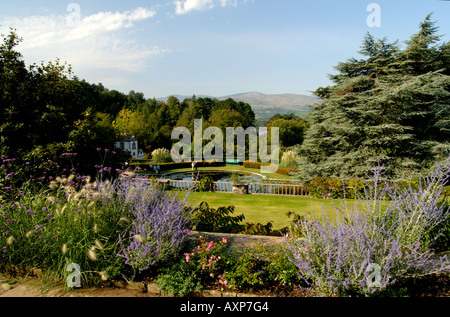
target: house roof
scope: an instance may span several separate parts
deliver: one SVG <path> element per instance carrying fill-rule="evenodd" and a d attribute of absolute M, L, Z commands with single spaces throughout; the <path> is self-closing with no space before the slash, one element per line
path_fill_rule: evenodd
<path fill-rule="evenodd" d="M 134 136 L 122 135 L 124 136 L 120 136 L 118 139 L 118 141 L 125 142 L 137 141 L 137 140 Z"/>

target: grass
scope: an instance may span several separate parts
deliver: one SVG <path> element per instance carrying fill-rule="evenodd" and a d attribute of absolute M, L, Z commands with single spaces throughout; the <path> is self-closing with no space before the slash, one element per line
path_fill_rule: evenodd
<path fill-rule="evenodd" d="M 196 205 L 205 200 L 212 208 L 235 205 L 235 215 L 244 214 L 245 218 L 244 222 L 267 224 L 267 222 L 272 222 L 274 229 L 280 229 L 289 225 L 291 220 L 287 217 L 286 213 L 290 211 L 303 216 L 314 215 L 314 217 L 319 217 L 324 209 L 331 219 L 335 217 L 336 211 L 331 200 L 305 197 L 260 195 L 250 195 L 240 196 L 229 193 L 202 193 L 195 193 L 191 199 Z M 202 167 L 198 168 L 199 171 L 204 170 L 231 171 L 260 173 L 260 169 L 245 168 L 241 165 L 217 167 Z M 294 177 L 276 173 L 264 174 L 268 179 L 287 180 L 295 180 Z M 162 172 L 165 174 L 175 172 L 179 172 L 192 171 L 191 167 L 182 169 L 170 170 Z"/>
<path fill-rule="evenodd" d="M 290 219 L 285 215 L 289 211 L 294 212 L 300 215 L 313 214 L 315 218 L 320 216 L 323 208 L 332 219 L 336 215 L 336 211 L 331 200 L 319 199 L 306 197 L 257 195 L 248 195 L 240 196 L 229 193 L 207 193 L 202 192 L 193 194 L 192 199 L 193 203 L 198 203 L 205 201 L 213 208 L 235 205 L 235 215 L 245 214 L 245 222 L 263 223 L 262 224 L 272 221 L 274 229 L 280 229 L 290 224 Z"/>

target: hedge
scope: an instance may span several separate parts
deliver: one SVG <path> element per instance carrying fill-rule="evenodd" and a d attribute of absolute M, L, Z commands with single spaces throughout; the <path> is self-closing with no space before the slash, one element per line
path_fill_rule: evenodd
<path fill-rule="evenodd" d="M 164 163 L 158 164 L 156 165 L 160 167 L 160 171 L 165 171 L 174 169 L 191 168 L 192 166 L 192 162 L 171 162 L 169 163 Z M 130 163 L 131 168 L 135 168 L 139 167 L 139 168 L 148 170 L 150 167 L 151 161 L 147 160 L 143 161 L 145 160 L 139 161 L 135 160 Z M 225 166 L 225 162 L 215 162 L 217 161 L 211 162 L 203 161 L 201 162 L 196 162 L 196 167 L 212 167 Z"/>
<path fill-rule="evenodd" d="M 243 164 L 244 168 L 260 169 L 261 166 L 268 166 L 271 164 L 269 163 L 255 162 L 245 161 Z M 278 170 L 275 172 L 279 174 L 291 176 L 293 174 L 299 172 L 298 170 L 294 169 L 279 167 L 278 166 Z"/>

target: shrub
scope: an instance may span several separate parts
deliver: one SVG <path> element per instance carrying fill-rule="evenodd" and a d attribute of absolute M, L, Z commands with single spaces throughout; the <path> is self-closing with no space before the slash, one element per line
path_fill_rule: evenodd
<path fill-rule="evenodd" d="M 195 210 L 193 214 L 191 222 L 193 230 L 208 232 L 219 232 L 224 233 L 235 232 L 240 231 L 241 228 L 240 223 L 245 219 L 244 215 L 232 216 L 234 212 L 234 206 L 222 207 L 216 208 L 218 209 L 211 208 L 207 202 L 202 202 Z"/>
<path fill-rule="evenodd" d="M 260 169 L 262 165 L 263 166 L 267 166 L 271 164 L 270 163 L 266 163 L 256 162 L 245 161 L 243 164 L 243 167 L 248 168 L 256 169 Z M 279 166 L 277 172 L 275 173 L 286 175 L 292 175 L 298 172 L 298 170 L 290 168 L 283 167 Z"/>
<path fill-rule="evenodd" d="M 267 166 L 271 164 L 267 163 L 255 162 L 248 161 L 244 161 L 243 163 L 243 167 L 247 168 L 258 169 L 262 166 L 260 165 L 267 165 Z"/>
<path fill-rule="evenodd" d="M 450 171 L 450 167 L 443 169 L 438 167 L 432 175 L 421 180 L 415 190 L 412 186 L 402 188 L 381 181 L 381 170 L 375 170 L 373 181 L 366 185 L 363 196 L 359 198 L 358 208 L 349 209 L 345 200 L 336 208 L 339 213 L 333 222 L 324 214 L 321 220 L 302 221 L 300 230 L 307 241 L 288 239 L 286 251 L 290 259 L 297 267 L 305 282 L 327 294 L 348 294 L 365 295 L 380 294 L 392 287 L 397 281 L 413 276 L 420 276 L 434 268 L 430 261 L 431 253 L 429 249 L 438 234 L 433 230 L 449 217 L 449 209 L 442 204 L 442 190 Z"/>
<path fill-rule="evenodd" d="M 162 269 L 155 282 L 163 294 L 168 294 L 180 297 L 184 297 L 190 294 L 194 291 L 200 291 L 204 288 L 197 276 L 195 271 L 190 270 L 189 266 L 185 265 L 181 263 L 177 263 L 176 265 Z"/>
<path fill-rule="evenodd" d="M 306 188 L 308 192 L 312 195 L 317 198 L 336 198 L 343 197 L 344 190 L 342 181 L 338 179 L 334 178 L 326 178 L 318 177 L 306 184 Z"/>
<path fill-rule="evenodd" d="M 215 189 L 214 184 L 215 182 L 213 178 L 209 176 L 203 176 L 199 179 L 198 184 L 198 190 L 202 192 L 213 192 Z"/>
<path fill-rule="evenodd" d="M 223 237 L 219 242 L 207 241 L 204 237 L 200 236 L 197 240 L 195 246 L 190 250 L 184 254 L 180 262 L 169 268 L 163 269 L 156 279 L 156 283 L 164 293 L 180 296 L 185 296 L 196 290 L 201 290 L 204 286 L 226 288 L 228 284 L 227 272 L 234 260 L 226 251 L 229 242 Z"/>
<path fill-rule="evenodd" d="M 163 262 L 178 254 L 187 238 L 188 234 L 188 226 L 190 219 L 190 209 L 187 205 L 188 192 L 182 200 L 177 193 L 166 192 L 158 186 L 154 186 L 145 179 L 130 179 L 124 178 L 121 182 L 117 189 L 117 194 L 123 198 L 130 213 L 131 213 L 133 221 L 131 228 L 128 234 L 119 236 L 120 248 L 119 256 L 125 258 L 125 263 L 129 265 L 135 270 L 143 271 L 158 263 Z"/>
<path fill-rule="evenodd" d="M 172 162 L 171 154 L 170 151 L 164 148 L 160 148 L 162 149 L 157 149 L 152 152 L 151 154 L 152 158 L 151 162 L 152 164 L 156 164 L 167 163 Z"/>
<path fill-rule="evenodd" d="M 235 261 L 227 274 L 230 289 L 238 291 L 249 290 L 249 289 L 256 290 L 268 287 L 275 287 L 282 286 L 290 288 L 303 284 L 299 276 L 297 268 L 286 256 L 283 250 L 280 246 L 272 246 L 256 245 L 245 249 L 233 250 Z"/>

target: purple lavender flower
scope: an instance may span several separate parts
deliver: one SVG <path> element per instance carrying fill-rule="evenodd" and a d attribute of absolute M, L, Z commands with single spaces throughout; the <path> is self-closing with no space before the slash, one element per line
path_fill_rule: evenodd
<path fill-rule="evenodd" d="M 359 294 L 370 295 L 382 291 L 399 280 L 408 276 L 425 274 L 436 268 L 436 264 L 430 261 L 431 255 L 430 247 L 437 236 L 432 231 L 450 216 L 450 210 L 441 201 L 443 187 L 450 177 L 450 164 L 444 169 L 438 166 L 430 176 L 421 179 L 417 188 L 412 187 L 400 188 L 391 182 L 381 181 L 381 168 L 374 169 L 373 181 L 366 183 L 363 196 L 358 198 L 357 207 L 349 207 L 344 198 L 340 206 L 336 206 L 337 215 L 335 220 L 330 220 L 326 214 L 320 219 L 304 220 L 297 226 L 303 237 L 298 239 L 286 237 L 286 253 L 291 262 L 297 266 L 304 281 L 328 293 L 338 293 L 355 292 Z M 439 269 L 450 268 L 450 262 L 444 262 Z M 289 235 L 295 235 L 295 231 Z"/>
<path fill-rule="evenodd" d="M 158 262 L 168 258 L 177 254 L 188 235 L 189 215 L 188 208 L 186 208 L 188 195 L 182 200 L 177 195 L 173 195 L 154 185 L 144 179 L 139 179 L 123 178 L 117 185 L 117 190 L 120 196 L 124 198 L 134 218 L 134 221 L 128 237 L 119 237 L 119 243 L 122 251 L 117 255 L 126 259 L 126 263 L 139 270 L 144 270 Z"/>

